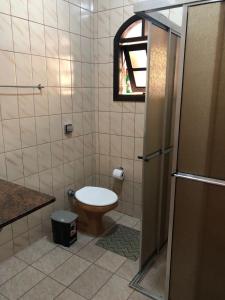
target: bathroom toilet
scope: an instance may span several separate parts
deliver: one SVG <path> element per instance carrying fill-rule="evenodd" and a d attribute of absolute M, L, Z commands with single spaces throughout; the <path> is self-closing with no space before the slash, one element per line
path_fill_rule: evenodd
<path fill-rule="evenodd" d="M 78 224 L 79 230 L 83 231 L 96 236 L 102 234 L 104 230 L 103 222 L 102 219 L 104 214 L 110 211 L 115 208 L 118 204 L 118 196 L 112 191 L 108 189 L 99 187 L 86 186 L 75 192 L 75 198 L 78 201 L 75 201 L 75 210 L 79 215 Z"/>

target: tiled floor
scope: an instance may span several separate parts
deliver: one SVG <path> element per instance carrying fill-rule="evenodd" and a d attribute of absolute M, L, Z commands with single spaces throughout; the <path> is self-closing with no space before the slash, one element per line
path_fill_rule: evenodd
<path fill-rule="evenodd" d="M 134 262 L 111 252 L 105 250 L 95 245 L 96 239 L 83 234 L 79 234 L 77 242 L 69 248 L 65 248 L 54 244 L 48 237 L 42 238 L 4 262 L 0 264 L 0 300 L 29 299 L 49 300 L 53 299 L 62 300 L 87 300 L 91 299 L 98 300 L 147 300 L 148 298 L 136 292 L 128 286 L 129 282 L 138 270 L 138 262 Z M 115 221 L 124 225 L 139 229 L 140 225 L 138 219 L 127 216 L 114 211 L 109 213 L 105 219 L 106 222 L 110 227 Z"/>

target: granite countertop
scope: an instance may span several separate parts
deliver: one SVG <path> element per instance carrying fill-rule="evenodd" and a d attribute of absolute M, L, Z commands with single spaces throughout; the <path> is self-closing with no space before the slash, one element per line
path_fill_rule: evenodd
<path fill-rule="evenodd" d="M 36 191 L 30 189 L 10 182 L 0 179 L 0 229 L 9 224 L 37 210 L 54 202 L 55 201 L 55 197 Z"/>

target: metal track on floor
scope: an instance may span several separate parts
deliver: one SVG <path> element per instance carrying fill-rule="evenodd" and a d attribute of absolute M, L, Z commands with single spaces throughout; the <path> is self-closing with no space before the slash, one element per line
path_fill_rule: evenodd
<path fill-rule="evenodd" d="M 154 264 L 160 256 L 163 251 L 164 251 L 164 246 L 163 248 L 159 254 L 153 256 L 149 261 L 144 267 L 143 270 L 139 271 L 134 277 L 129 284 L 130 287 L 137 291 L 153 300 L 165 300 L 161 297 L 158 297 L 154 295 L 148 290 L 142 287 L 140 284 L 142 280 Z"/>

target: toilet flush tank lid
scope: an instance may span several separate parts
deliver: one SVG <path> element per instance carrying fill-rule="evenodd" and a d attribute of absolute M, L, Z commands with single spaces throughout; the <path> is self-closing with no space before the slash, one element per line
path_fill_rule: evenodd
<path fill-rule="evenodd" d="M 98 206 L 104 206 L 111 205 L 117 202 L 118 198 L 118 196 L 112 191 L 108 189 L 97 187 L 87 186 L 79 190 L 75 193 L 75 197 L 82 203 L 89 205 Z"/>

